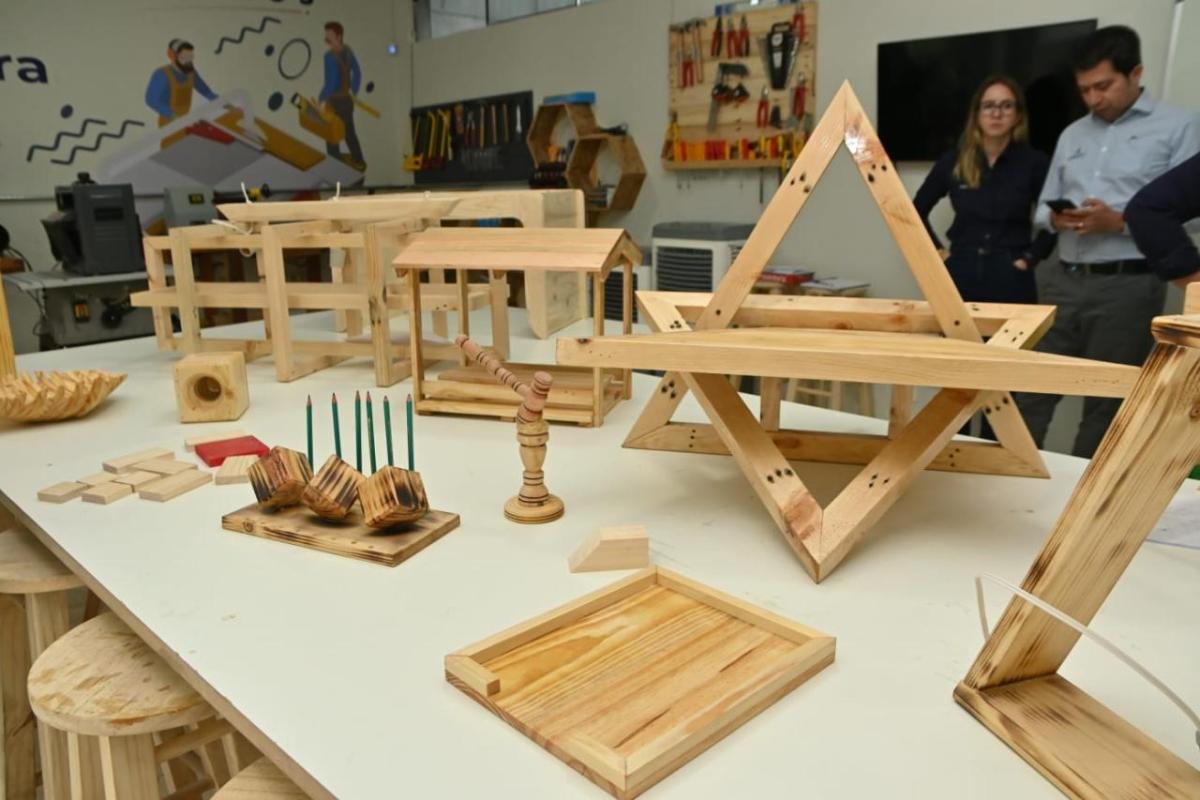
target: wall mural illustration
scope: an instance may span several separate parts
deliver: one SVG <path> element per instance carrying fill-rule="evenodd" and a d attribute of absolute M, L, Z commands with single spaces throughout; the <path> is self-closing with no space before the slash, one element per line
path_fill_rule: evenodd
<path fill-rule="evenodd" d="M 272 0 L 270 12 L 248 7 L 242 20 L 223 3 L 212 12 L 233 24 L 213 41 L 191 36 L 177 16 L 172 20 L 177 29 L 160 31 L 166 45 L 164 62 L 147 65 L 137 80 L 128 75 L 104 77 L 136 85 L 144 100 L 145 118 L 112 118 L 100 108 L 78 114 L 71 104 L 62 105 L 55 126 L 44 126 L 41 141 L 28 141 L 23 148 L 26 163 L 44 162 L 89 171 L 99 183 L 131 183 L 137 195 L 158 194 L 168 187 L 210 187 L 223 192 L 268 185 L 277 193 L 363 184 L 368 164 L 359 137 L 362 124 L 375 124 L 381 113 L 363 98 L 376 90 L 349 41 L 353 31 L 332 18 L 321 27 L 323 56 L 314 58 L 314 0 Z M 139 198 L 138 212 L 144 228 L 161 229 L 161 199 Z"/>

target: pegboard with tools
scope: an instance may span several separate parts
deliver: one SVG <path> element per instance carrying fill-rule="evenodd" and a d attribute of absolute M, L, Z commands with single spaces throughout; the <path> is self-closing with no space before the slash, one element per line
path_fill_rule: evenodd
<path fill-rule="evenodd" d="M 764 10 L 735 4 L 719 7 L 720 16 L 693 19 L 670 26 L 668 33 L 669 102 L 667 131 L 662 150 L 662 163 L 667 170 L 782 167 L 797 155 L 813 125 L 817 29 L 817 3 L 782 3 Z"/>
<path fill-rule="evenodd" d="M 505 182 L 526 182 L 533 171 L 533 162 L 524 140 L 534 112 L 532 91 L 523 91 L 417 107 L 410 111 L 413 152 L 405 158 L 404 169 L 413 172 L 417 185 Z"/>

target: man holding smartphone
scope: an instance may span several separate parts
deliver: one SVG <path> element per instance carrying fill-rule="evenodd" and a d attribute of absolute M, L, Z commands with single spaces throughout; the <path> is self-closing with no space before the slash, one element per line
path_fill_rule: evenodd
<path fill-rule="evenodd" d="M 1192 114 L 1154 100 L 1140 84 L 1143 71 L 1138 34 L 1126 26 L 1108 26 L 1089 35 L 1076 55 L 1074 66 L 1077 87 L 1090 113 L 1068 126 L 1059 138 L 1035 215 L 1036 225 L 1058 231 L 1059 262 L 1045 263 L 1037 272 L 1039 302 L 1058 306 L 1054 324 L 1038 345 L 1037 350 L 1140 366 L 1152 348 L 1151 319 L 1162 312 L 1167 281 L 1179 276 L 1158 273 L 1156 265 L 1149 264 L 1127 229 L 1122 211 L 1135 193 L 1152 180 L 1200 151 L 1200 121 Z M 1085 398 L 1083 417 L 1071 453 L 1090 459 L 1121 403 L 1115 399 Z M 1040 448 L 1061 395 L 1019 394 L 1016 400 Z"/>

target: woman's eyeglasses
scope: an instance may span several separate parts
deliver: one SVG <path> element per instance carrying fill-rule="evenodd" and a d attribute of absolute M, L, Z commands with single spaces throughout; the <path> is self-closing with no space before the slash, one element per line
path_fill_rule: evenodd
<path fill-rule="evenodd" d="M 989 114 L 1005 114 L 1013 112 L 1016 108 L 1016 103 L 1008 99 L 1004 101 L 983 101 L 980 106 L 982 113 Z"/>

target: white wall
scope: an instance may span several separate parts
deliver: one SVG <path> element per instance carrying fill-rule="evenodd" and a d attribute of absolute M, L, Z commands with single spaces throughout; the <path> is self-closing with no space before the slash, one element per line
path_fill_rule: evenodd
<path fill-rule="evenodd" d="M 246 89 L 258 114 L 273 125 L 319 149 L 324 143 L 299 127 L 296 110 L 286 101 L 295 92 L 314 97 L 322 86 L 323 24 L 331 18 L 341 22 L 363 70 L 363 84 L 374 81 L 374 92 L 359 94 L 382 112 L 378 121 L 359 111 L 355 120 L 368 165 L 367 180 L 373 183 L 408 182 L 400 167 L 408 136 L 407 113 L 410 106 L 411 0 L 343 0 L 339 2 L 250 0 L 234 5 L 222 0 L 101 0 L 3 0 L 0 4 L 0 54 L 34 56 L 46 64 L 48 83 L 31 85 L 18 80 L 9 64 L 0 88 L 0 195 L 48 197 L 56 184 L 70 183 L 79 170 L 94 172 L 105 157 L 156 126 L 156 115 L 144 104 L 143 95 L 152 71 L 166 62 L 166 43 L 178 36 L 194 43 L 197 71 L 219 96 L 235 89 Z M 53 263 L 39 220 L 54 208 L 44 200 L 18 203 L 0 202 L 0 223 L 10 230 L 15 245 L 40 269 L 48 269 Z M 82 141 L 91 144 L 100 130 L 115 132 L 126 118 L 142 122 L 146 128 L 130 128 L 121 140 L 102 139 L 97 153 L 79 153 L 71 166 L 52 164 L 48 153 L 37 152 L 27 161 L 31 144 L 51 142 L 60 130 L 78 131 L 88 116 L 107 121 L 108 126 L 91 126 Z M 301 77 L 289 81 L 278 72 L 278 56 L 288 41 L 299 36 L 310 46 L 312 62 Z M 257 26 L 265 15 L 281 21 L 265 25 L 262 33 L 248 32 L 240 44 L 227 43 L 219 56 L 214 51 L 222 35 L 236 35 L 244 25 Z M 281 92 L 285 102 L 277 112 L 268 110 L 268 100 L 273 92 Z M 389 41 L 401 45 L 396 56 L 385 52 Z M 74 112 L 65 119 L 60 110 L 69 103 Z M 192 107 L 204 101 L 197 94 Z"/>

